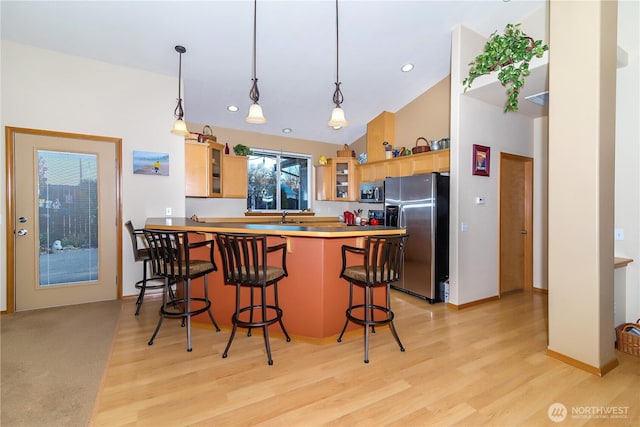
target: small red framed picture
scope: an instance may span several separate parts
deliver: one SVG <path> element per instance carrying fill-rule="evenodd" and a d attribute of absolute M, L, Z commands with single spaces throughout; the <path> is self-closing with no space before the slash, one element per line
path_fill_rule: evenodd
<path fill-rule="evenodd" d="M 490 147 L 474 144 L 473 147 L 473 164 L 472 173 L 473 175 L 486 176 L 488 177 L 490 174 Z"/>

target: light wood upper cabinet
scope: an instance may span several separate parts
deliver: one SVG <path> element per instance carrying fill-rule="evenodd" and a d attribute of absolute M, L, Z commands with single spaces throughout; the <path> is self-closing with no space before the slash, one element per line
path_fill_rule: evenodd
<path fill-rule="evenodd" d="M 353 201 L 357 201 L 358 187 L 358 180 L 356 168 L 356 160 L 351 157 L 339 157 L 328 159 L 327 165 L 316 165 L 316 200 Z"/>
<path fill-rule="evenodd" d="M 450 151 L 447 149 L 413 155 L 398 157 L 387 160 L 372 162 L 368 162 L 359 166 L 360 182 L 368 182 L 381 181 L 388 177 L 398 177 L 435 172 L 448 172 L 450 169 Z"/>
<path fill-rule="evenodd" d="M 228 198 L 247 198 L 248 192 L 248 181 L 247 166 L 248 158 L 245 156 L 241 156 L 225 155 L 223 162 L 223 174 L 222 189 L 223 197 Z"/>
<path fill-rule="evenodd" d="M 360 182 L 369 182 L 382 181 L 386 176 L 386 169 L 384 161 L 377 161 L 379 162 L 367 163 L 363 164 L 359 166 L 360 172 Z"/>
<path fill-rule="evenodd" d="M 450 171 L 450 150 L 448 149 L 414 155 L 408 157 L 412 158 L 413 164 L 412 166 L 413 170 L 412 175 L 435 172 L 446 172 Z"/>
<path fill-rule="evenodd" d="M 315 165 L 316 179 L 316 200 L 323 201 L 332 200 L 331 196 L 332 192 L 332 167 L 328 164 L 323 165 Z"/>
<path fill-rule="evenodd" d="M 224 146 L 214 141 L 210 141 L 203 143 L 185 141 L 185 196 L 190 197 L 216 197 L 245 198 L 247 194 L 247 158 L 240 156 L 227 156 L 223 154 Z"/>
<path fill-rule="evenodd" d="M 367 158 L 368 162 L 374 162 L 384 160 L 385 156 L 383 142 L 389 142 L 391 146 L 395 146 L 395 114 L 385 111 L 368 123 L 367 128 Z"/>
<path fill-rule="evenodd" d="M 187 141 L 185 143 L 185 195 L 188 197 L 209 197 L 209 189 L 210 187 L 208 178 L 210 171 L 210 165 L 209 144 Z"/>

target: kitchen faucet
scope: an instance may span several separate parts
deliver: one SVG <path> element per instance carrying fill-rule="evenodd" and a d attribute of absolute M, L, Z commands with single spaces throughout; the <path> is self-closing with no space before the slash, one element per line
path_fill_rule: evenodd
<path fill-rule="evenodd" d="M 283 225 L 286 221 L 286 217 L 288 213 L 287 211 L 283 211 L 282 214 L 281 223 L 283 223 Z"/>

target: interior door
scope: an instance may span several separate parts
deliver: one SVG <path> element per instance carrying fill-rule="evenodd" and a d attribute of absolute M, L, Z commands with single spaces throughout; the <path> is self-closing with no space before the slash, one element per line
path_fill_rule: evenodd
<path fill-rule="evenodd" d="M 13 258 L 9 264 L 11 282 L 8 281 L 8 311 L 13 296 L 17 311 L 116 299 L 120 294 L 118 280 L 121 270 L 121 235 L 119 223 L 119 169 L 120 139 L 9 128 L 7 132 L 7 143 L 13 150 L 13 163 L 9 169 L 13 175 L 10 207 L 12 224 L 6 235 L 13 240 Z"/>
<path fill-rule="evenodd" d="M 523 290 L 532 290 L 533 270 L 532 264 L 533 242 L 532 230 L 533 216 L 532 206 L 533 202 L 533 190 L 532 186 L 533 174 L 533 159 L 506 153 L 500 153 L 500 230 L 499 247 L 500 256 L 499 260 L 500 268 L 500 294 Z"/>

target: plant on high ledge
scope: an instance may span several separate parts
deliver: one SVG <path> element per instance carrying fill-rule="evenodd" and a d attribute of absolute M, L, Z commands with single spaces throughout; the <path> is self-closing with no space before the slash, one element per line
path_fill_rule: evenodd
<path fill-rule="evenodd" d="M 252 154 L 252 150 L 248 147 L 244 145 L 240 144 L 238 144 L 233 147 L 233 150 L 236 155 L 243 156 L 251 155 Z"/>
<path fill-rule="evenodd" d="M 483 53 L 479 54 L 469 65 L 469 75 L 463 81 L 465 93 L 470 88 L 473 81 L 478 77 L 498 70 L 498 79 L 507 89 L 508 97 L 504 111 L 518 111 L 518 97 L 521 89 L 524 84 L 524 77 L 530 74 L 529 63 L 534 56 L 540 58 L 550 48 L 540 40 L 535 40 L 522 31 L 519 24 L 507 24 L 503 34 L 492 33 L 489 39 L 485 44 Z"/>

